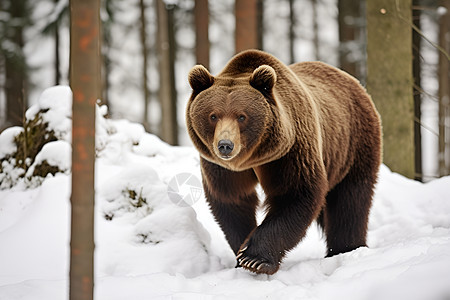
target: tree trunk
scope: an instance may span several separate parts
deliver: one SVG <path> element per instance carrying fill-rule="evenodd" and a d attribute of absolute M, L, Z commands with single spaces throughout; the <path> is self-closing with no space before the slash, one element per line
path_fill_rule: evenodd
<path fill-rule="evenodd" d="M 111 115 L 113 107 L 111 107 L 109 99 L 110 84 L 110 80 L 109 76 L 111 73 L 112 67 L 112 63 L 110 57 L 110 51 L 112 42 L 111 31 L 111 26 L 115 21 L 113 18 L 114 0 L 106 0 L 101 2 L 102 8 L 106 12 L 106 16 L 105 20 L 101 24 L 101 45 L 100 45 L 102 56 L 102 66 L 101 70 L 102 88 L 101 87 L 102 92 L 101 103 L 108 107 L 108 111 L 107 115 Z"/>
<path fill-rule="evenodd" d="M 421 35 L 415 30 L 413 30 L 412 42 L 413 46 L 412 50 L 413 56 L 413 75 L 414 85 L 413 89 L 414 101 L 414 114 L 415 118 L 414 127 L 415 170 L 415 180 L 421 181 L 423 180 L 422 159 L 422 150 L 421 127 L 421 94 L 420 90 L 421 84 Z M 419 8 L 420 4 L 420 0 L 413 0 L 413 9 L 412 13 L 413 23 L 420 31 L 421 25 L 420 26 L 421 11 Z"/>
<path fill-rule="evenodd" d="M 236 30 L 235 33 L 235 52 L 237 53 L 247 49 L 258 49 L 258 27 L 257 4 L 258 0 L 236 0 L 235 3 Z"/>
<path fill-rule="evenodd" d="M 150 93 L 148 85 L 148 54 L 149 52 L 147 42 L 147 32 L 146 28 L 147 24 L 146 15 L 145 13 L 146 7 L 144 0 L 140 0 L 140 23 L 141 21 L 140 35 L 141 41 L 143 62 L 142 71 L 142 86 L 144 98 L 143 123 L 144 128 L 148 131 L 150 131 L 150 125 L 148 117 L 149 111 L 148 113 L 150 97 Z"/>
<path fill-rule="evenodd" d="M 57 19 L 55 22 L 55 33 L 54 31 L 55 43 L 54 45 L 55 57 L 54 67 L 55 71 L 55 77 L 54 79 L 55 85 L 59 85 L 61 80 L 60 63 L 60 57 L 59 46 L 60 42 L 59 29 L 59 23 Z M 55 6 L 56 6 L 59 1 L 60 0 L 54 0 Z"/>
<path fill-rule="evenodd" d="M 24 44 L 23 35 L 23 30 L 26 23 L 26 0 L 10 0 L 8 12 L 9 12 L 11 20 L 14 20 L 14 24 L 10 24 L 6 37 L 15 48 L 10 54 L 5 56 L 5 85 L 6 107 L 7 114 L 6 117 L 6 127 L 13 126 L 18 126 L 23 124 L 23 114 L 27 107 L 27 72 L 26 62 L 23 51 Z"/>
<path fill-rule="evenodd" d="M 103 36 L 101 48 L 102 48 L 102 68 L 101 72 L 102 80 L 102 99 L 101 103 L 108 107 L 108 111 L 107 115 L 112 115 L 112 108 L 110 104 L 109 97 L 110 84 L 109 75 L 111 72 L 111 60 L 109 56 L 109 49 L 111 48 L 110 41 L 110 32 L 105 32 L 110 30 L 102 27 L 102 36 Z"/>
<path fill-rule="evenodd" d="M 374 101 L 383 121 L 384 149 L 384 163 L 394 171 L 413 179 L 415 175 L 414 164 L 414 106 L 412 90 L 413 83 L 412 78 L 412 61 L 411 0 L 380 0 L 378 1 L 367 1 L 367 22 L 368 42 L 367 46 L 368 60 L 368 69 L 367 88 Z"/>
<path fill-rule="evenodd" d="M 70 64 L 71 68 L 70 83 L 73 93 L 72 140 L 72 187 L 71 202 L 72 206 L 71 237 L 70 272 L 70 299 L 93 299 L 94 271 L 94 203 L 95 199 L 94 184 L 95 142 L 95 105 L 100 93 L 100 48 L 99 39 L 100 31 L 99 0 L 77 0 L 70 2 L 71 20 Z"/>
<path fill-rule="evenodd" d="M 338 0 L 338 13 L 339 35 L 340 46 L 339 47 L 339 58 L 340 68 L 350 74 L 358 78 L 359 78 L 359 72 L 358 72 L 356 60 L 353 53 L 355 50 L 355 46 L 358 45 L 359 36 L 358 20 L 360 17 L 360 1 L 348 0 Z"/>
<path fill-rule="evenodd" d="M 257 0 L 257 48 L 263 50 L 264 48 L 264 0 Z"/>
<path fill-rule="evenodd" d="M 313 33 L 313 37 L 314 55 L 316 60 L 321 60 L 319 44 L 319 36 L 318 19 L 317 4 L 317 0 L 311 0 L 312 8 Z"/>
<path fill-rule="evenodd" d="M 162 112 L 162 119 L 161 138 L 168 143 L 172 145 L 178 144 L 178 127 L 176 107 L 175 70 L 174 66 L 175 52 L 175 43 L 173 27 L 173 14 L 174 6 L 169 6 L 167 10 L 164 1 L 160 0 L 156 0 L 156 6 L 158 29 L 158 46 L 160 86 L 159 95 Z"/>
<path fill-rule="evenodd" d="M 439 64 L 438 68 L 439 88 L 439 150 L 438 157 L 439 175 L 444 176 L 449 174 L 449 166 L 450 160 L 448 156 L 447 149 L 449 141 L 447 136 L 449 128 L 447 122 L 450 121 L 450 87 L 449 76 L 450 66 L 448 58 L 439 50 Z M 440 17 L 439 24 L 439 45 L 443 50 L 450 54 L 450 42 L 448 37 L 450 30 L 450 4 L 448 0 L 441 1 L 441 6 L 446 7 L 446 12 Z"/>
<path fill-rule="evenodd" d="M 195 5 L 194 12 L 195 22 L 196 44 L 196 63 L 200 64 L 209 69 L 210 54 L 209 31 L 208 29 L 209 25 L 209 11 L 208 0 L 195 0 Z"/>
<path fill-rule="evenodd" d="M 295 45 L 295 28 L 296 20 L 294 8 L 294 0 L 289 0 L 289 58 L 290 64 L 292 64 L 296 62 L 294 45 Z"/>

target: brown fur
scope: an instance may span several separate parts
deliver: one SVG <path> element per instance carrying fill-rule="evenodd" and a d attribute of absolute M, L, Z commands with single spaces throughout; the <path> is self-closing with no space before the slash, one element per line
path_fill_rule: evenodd
<path fill-rule="evenodd" d="M 237 256 L 238 265 L 257 273 L 272 274 L 276 272 L 285 254 L 303 238 L 309 225 L 316 219 L 327 236 L 328 256 L 349 251 L 366 244 L 367 223 L 374 188 L 381 159 L 381 126 L 379 117 L 369 96 L 356 80 L 346 73 L 320 62 L 307 62 L 286 66 L 270 54 L 250 49 L 235 56 L 218 76 L 214 77 L 202 66 L 195 66 L 188 75 L 193 92 L 187 106 L 186 118 L 189 135 L 201 155 L 201 167 L 206 198 L 232 249 Z M 266 195 L 267 214 L 263 222 L 257 227 L 255 214 L 258 203 L 255 187 L 259 181 Z M 221 140 L 234 149 L 225 153 L 217 146 Z"/>

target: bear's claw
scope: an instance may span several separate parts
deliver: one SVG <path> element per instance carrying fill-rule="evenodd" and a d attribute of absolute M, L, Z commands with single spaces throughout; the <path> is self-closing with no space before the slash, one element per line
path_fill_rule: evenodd
<path fill-rule="evenodd" d="M 236 258 L 239 266 L 240 266 L 252 272 L 259 274 L 266 274 L 271 275 L 275 273 L 279 268 L 279 264 L 275 264 L 271 263 L 265 259 L 246 256 L 243 252 L 248 248 L 246 247 L 239 251 Z"/>

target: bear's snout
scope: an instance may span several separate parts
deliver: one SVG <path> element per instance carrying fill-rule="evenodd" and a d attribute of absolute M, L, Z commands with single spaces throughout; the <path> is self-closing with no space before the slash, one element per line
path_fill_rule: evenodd
<path fill-rule="evenodd" d="M 234 148 L 234 145 L 232 141 L 227 139 L 223 139 L 218 142 L 218 149 L 221 154 L 227 156 L 231 153 Z"/>
<path fill-rule="evenodd" d="M 233 118 L 223 118 L 218 121 L 216 125 L 213 142 L 211 143 L 212 149 L 215 155 L 222 161 L 229 161 L 236 157 L 240 152 L 241 148 L 240 133 L 240 128 L 238 122 Z"/>

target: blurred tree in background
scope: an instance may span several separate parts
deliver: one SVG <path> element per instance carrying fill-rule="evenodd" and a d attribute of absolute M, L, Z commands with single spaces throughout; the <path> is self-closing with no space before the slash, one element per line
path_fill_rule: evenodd
<path fill-rule="evenodd" d="M 385 162 L 392 168 L 407 156 L 396 153 L 400 149 L 407 150 L 412 171 L 403 172 L 411 177 L 427 180 L 450 173 L 450 117 L 448 96 L 449 0 L 413 0 L 405 6 L 400 21 L 409 32 L 404 34 L 410 36 L 405 46 L 412 50 L 412 59 L 396 53 L 397 47 L 389 43 L 394 32 L 390 27 L 396 8 L 383 15 L 387 26 L 379 31 L 380 40 L 377 45 L 387 50 L 367 54 L 367 21 L 371 30 L 383 23 L 372 23 L 365 17 L 371 5 L 381 5 L 381 1 L 319 0 L 296 1 L 292 0 L 231 0 L 217 1 L 195 0 L 101 0 L 101 23 L 102 103 L 108 104 L 109 116 L 142 122 L 147 131 L 157 134 L 171 144 L 189 144 L 184 127 L 184 106 L 190 92 L 186 79 L 187 72 L 196 62 L 208 66 L 212 73 L 217 73 L 234 53 L 249 48 L 258 48 L 272 53 L 286 63 L 319 59 L 339 67 L 358 78 L 364 86 L 367 81 L 375 102 L 384 101 L 377 95 L 387 89 L 383 84 L 370 87 L 370 73 L 392 52 L 394 58 L 384 71 L 384 80 L 400 67 L 399 62 L 413 59 L 404 72 L 412 92 L 401 92 L 402 96 L 411 98 L 408 108 L 397 110 L 396 119 L 406 121 L 413 130 L 408 129 L 408 146 L 401 146 L 399 138 L 390 135 L 390 121 L 386 114 L 393 112 L 399 98 L 393 98 L 385 105 L 379 103 L 379 109 L 385 122 Z M 44 88 L 54 84 L 68 84 L 69 69 L 68 26 L 68 0 L 2 0 L 0 6 L 0 128 L 22 123 L 22 115 L 28 99 L 33 102 Z M 374 64 L 371 70 L 366 67 L 371 58 Z M 398 0 L 388 4 L 399 5 L 404 0 Z"/>
<path fill-rule="evenodd" d="M 450 0 L 442 0 L 440 1 L 439 26 L 439 36 L 438 40 L 439 46 L 438 73 L 439 91 L 438 95 L 439 99 L 439 118 L 438 116 L 439 136 L 438 163 L 440 176 L 448 175 L 450 168 L 450 65 L 449 61 L 450 45 Z"/>
<path fill-rule="evenodd" d="M 200 64 L 209 69 L 210 54 L 209 31 L 209 9 L 208 0 L 197 0 L 194 5 L 195 7 L 194 12 L 195 16 L 195 36 L 196 40 L 195 44 L 196 58 L 196 64 Z"/>
<path fill-rule="evenodd" d="M 176 99 L 177 93 L 175 86 L 175 52 L 176 46 L 174 28 L 174 5 L 166 5 L 163 0 L 156 0 L 157 24 L 157 43 L 159 74 L 160 79 L 159 94 L 159 98 L 161 106 L 161 118 L 162 118 L 160 135 L 163 140 L 170 144 L 174 145 L 178 145 L 178 129 Z"/>
<path fill-rule="evenodd" d="M 30 18 L 30 6 L 28 0 L 2 0 L 0 3 L 0 11 L 1 15 L 0 22 L 0 36 L 1 40 L 0 47 L 0 64 L 3 77 L 3 81 L 1 85 L 5 98 L 6 114 L 3 124 L 0 124 L 0 129 L 16 125 L 21 125 L 23 122 L 23 115 L 28 106 L 28 75 L 28 67 L 24 51 L 25 42 L 24 41 L 24 30 L 31 25 Z"/>
<path fill-rule="evenodd" d="M 415 179 L 419 181 L 423 181 L 422 152 L 422 144 L 421 119 L 422 111 L 421 106 L 422 102 L 421 81 L 421 67 L 422 63 L 421 50 L 422 39 L 420 34 L 421 28 L 421 17 L 420 0 L 412 0 L 412 20 L 413 24 L 412 37 L 413 81 L 414 115 L 414 159 Z"/>
<path fill-rule="evenodd" d="M 45 26 L 42 30 L 42 34 L 45 36 L 53 36 L 54 38 L 54 84 L 59 85 L 61 81 L 61 70 L 60 60 L 60 29 L 62 26 L 63 22 L 66 22 L 67 17 L 69 9 L 69 5 L 68 2 L 56 0 L 54 0 L 55 5 L 52 12 L 49 16 Z"/>
<path fill-rule="evenodd" d="M 258 41 L 258 33 L 259 29 L 258 24 L 258 0 L 235 0 L 235 17 L 236 21 L 235 40 L 235 52 L 237 53 L 247 49 L 255 49 L 259 48 Z"/>
<path fill-rule="evenodd" d="M 339 45 L 339 64 L 341 69 L 358 78 L 361 78 L 362 74 L 362 70 L 359 69 L 359 64 L 362 60 L 358 57 L 358 53 L 364 52 L 362 48 L 365 43 L 362 43 L 360 38 L 361 32 L 361 28 L 363 25 L 361 13 L 361 1 L 345 0 L 338 0 L 338 13 Z"/>
<path fill-rule="evenodd" d="M 149 52 L 147 39 L 148 35 L 147 32 L 146 1 L 144 0 L 139 0 L 140 12 L 140 21 L 141 23 L 140 34 L 142 53 L 143 62 L 142 67 L 142 86 L 144 97 L 144 102 L 143 117 L 142 122 L 147 131 L 149 131 L 149 127 L 148 110 L 149 110 L 148 106 L 150 98 L 150 91 L 148 87 L 149 77 L 148 71 L 149 69 L 149 65 L 148 60 Z"/>

